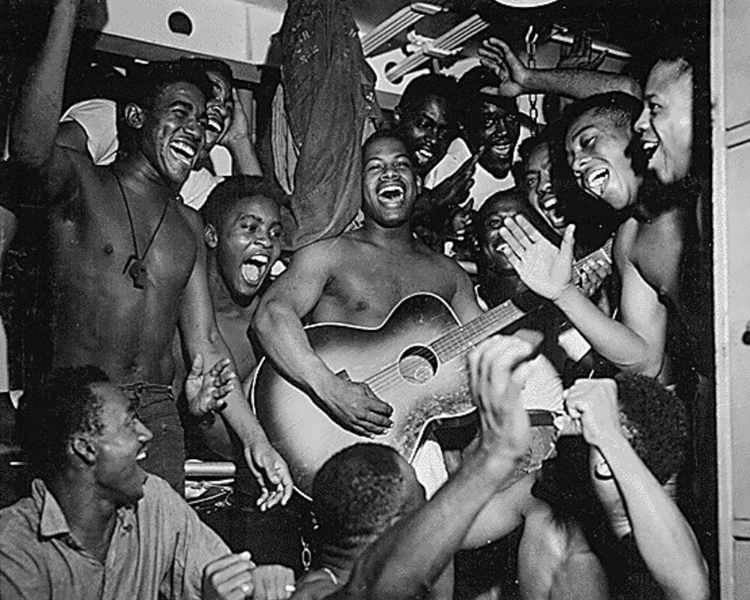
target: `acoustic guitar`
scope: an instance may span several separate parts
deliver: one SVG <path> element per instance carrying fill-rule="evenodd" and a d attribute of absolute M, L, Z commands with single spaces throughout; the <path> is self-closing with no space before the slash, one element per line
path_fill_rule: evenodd
<path fill-rule="evenodd" d="M 393 407 L 391 419 L 395 425 L 387 432 L 374 440 L 393 447 L 408 461 L 412 461 L 424 432 L 433 422 L 467 416 L 475 410 L 470 392 L 466 354 L 482 340 L 510 325 L 527 314 L 508 300 L 463 326 L 451 308 L 441 297 L 428 293 L 419 293 L 405 298 L 397 304 L 380 327 L 370 328 L 341 324 L 315 324 L 305 328 L 311 346 L 333 372 L 352 381 L 366 383 L 379 398 Z M 314 475 L 327 459 L 344 448 L 369 439 L 345 430 L 331 418 L 321 404 L 276 370 L 270 360 L 262 359 L 252 383 L 251 400 L 253 408 L 271 443 L 288 463 L 297 491 L 309 499 Z M 576 268 L 599 255 L 609 261 L 610 243 L 578 262 Z"/>

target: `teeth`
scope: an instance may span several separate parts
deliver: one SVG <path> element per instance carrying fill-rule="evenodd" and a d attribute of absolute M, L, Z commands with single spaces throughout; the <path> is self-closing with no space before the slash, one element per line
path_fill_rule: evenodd
<path fill-rule="evenodd" d="M 558 202 L 556 197 L 552 196 L 542 200 L 542 205 L 544 209 L 549 210 L 553 208 L 557 205 Z"/>
<path fill-rule="evenodd" d="M 609 175 L 606 168 L 602 168 L 591 171 L 585 179 L 587 189 L 596 195 L 602 197 L 604 188 L 606 184 Z"/>
<path fill-rule="evenodd" d="M 144 460 L 147 456 L 147 451 L 145 450 L 141 451 L 136 457 L 136 460 L 139 461 Z"/>
<path fill-rule="evenodd" d="M 258 254 L 260 255 L 255 255 L 246 260 L 244 264 L 241 267 L 241 272 L 242 276 L 248 284 L 253 285 L 259 284 L 270 261 L 267 256 Z"/>
<path fill-rule="evenodd" d="M 423 161 L 427 161 L 431 159 L 432 158 L 434 154 L 432 151 L 425 149 L 420 149 L 415 152 L 415 153 L 418 158 Z"/>
<path fill-rule="evenodd" d="M 223 120 L 216 118 L 209 118 L 208 123 L 208 128 L 217 133 L 221 133 L 223 129 Z"/>
<path fill-rule="evenodd" d="M 183 142 L 176 141 L 170 145 L 171 149 L 180 156 L 177 157 L 183 162 L 190 163 L 195 156 L 196 152 L 195 148 L 190 145 Z"/>
<path fill-rule="evenodd" d="M 658 142 L 646 141 L 642 141 L 642 149 L 649 159 L 653 156 L 658 146 Z"/>

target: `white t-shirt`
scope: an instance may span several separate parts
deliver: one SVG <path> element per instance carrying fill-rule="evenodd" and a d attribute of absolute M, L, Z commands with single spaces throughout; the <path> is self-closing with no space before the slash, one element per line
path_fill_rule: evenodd
<path fill-rule="evenodd" d="M 450 145 L 445 157 L 426 175 L 424 182 L 425 187 L 432 189 L 448 177 L 455 173 L 462 164 L 471 157 L 471 152 L 463 139 L 457 137 Z M 515 181 L 510 171 L 504 179 L 497 179 L 481 165 L 477 163 L 474 176 L 474 183 L 470 191 L 470 196 L 474 200 L 473 209 L 478 210 L 485 201 L 492 195 L 497 192 L 515 187 Z"/>
<path fill-rule="evenodd" d="M 100 98 L 96 98 L 79 102 L 71 106 L 61 117 L 60 122 L 77 122 L 86 133 L 88 150 L 95 165 L 107 165 L 113 162 L 116 157 L 118 146 L 116 123 L 116 106 L 114 101 Z M 185 204 L 197 210 L 203 206 L 210 192 L 224 178 L 214 175 L 204 168 L 197 171 L 191 171 L 180 191 Z"/>

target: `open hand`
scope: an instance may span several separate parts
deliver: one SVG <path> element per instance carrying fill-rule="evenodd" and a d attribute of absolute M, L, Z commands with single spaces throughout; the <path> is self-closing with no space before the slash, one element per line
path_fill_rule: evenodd
<path fill-rule="evenodd" d="M 592 39 L 591 35 L 584 31 L 579 34 L 574 36 L 573 43 L 570 47 L 563 45 L 561 48 L 560 60 L 558 61 L 557 68 L 564 69 L 576 69 L 597 70 L 607 57 L 607 50 L 603 51 L 596 56 L 592 49 Z"/>
<path fill-rule="evenodd" d="M 238 94 L 237 90 L 234 86 L 232 89 L 233 109 L 230 125 L 224 136 L 219 142 L 222 146 L 231 146 L 231 144 L 239 139 L 251 139 L 252 133 L 249 128 L 249 122 Z"/>
<path fill-rule="evenodd" d="M 268 510 L 277 504 L 286 505 L 293 493 L 293 482 L 286 462 L 270 444 L 266 438 L 256 441 L 244 448 L 245 459 L 253 475 L 256 479 L 261 489 L 261 495 L 256 503 L 262 511 Z"/>
<path fill-rule="evenodd" d="M 218 360 L 210 370 L 204 371 L 204 359 L 202 354 L 197 354 L 194 359 L 185 383 L 185 393 L 190 411 L 194 416 L 204 416 L 209 413 L 222 410 L 226 405 L 224 398 L 240 383 L 236 375 L 229 367 L 231 361 L 227 358 Z"/>
<path fill-rule="evenodd" d="M 559 249 L 542 235 L 524 216 L 519 215 L 514 218 L 506 218 L 500 232 L 505 243 L 501 249 L 522 280 L 532 291 L 555 302 L 568 287 L 572 286 L 572 270 L 574 235 L 574 225 L 568 225 L 565 231 L 562 243 Z"/>
<path fill-rule="evenodd" d="M 513 98 L 529 91 L 524 87 L 529 75 L 529 70 L 505 42 L 496 38 L 490 38 L 483 41 L 478 51 L 481 64 L 497 75 L 500 79 L 500 85 L 496 87 L 485 87 L 480 91 L 484 94 Z"/>

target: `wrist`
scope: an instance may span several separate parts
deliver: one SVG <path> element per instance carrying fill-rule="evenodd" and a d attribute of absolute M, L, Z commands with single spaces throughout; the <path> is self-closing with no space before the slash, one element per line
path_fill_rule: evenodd
<path fill-rule="evenodd" d="M 574 302 L 577 297 L 581 295 L 580 290 L 574 285 L 572 281 L 570 281 L 562 286 L 556 294 L 549 298 L 556 306 L 565 312 L 566 307 L 570 305 L 571 302 Z"/>

